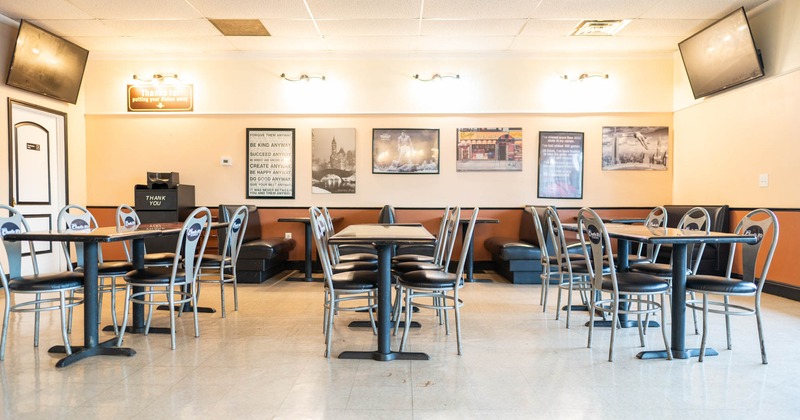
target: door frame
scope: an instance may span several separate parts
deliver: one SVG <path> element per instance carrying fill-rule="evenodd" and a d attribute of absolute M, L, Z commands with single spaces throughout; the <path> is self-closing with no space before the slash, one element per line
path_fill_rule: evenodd
<path fill-rule="evenodd" d="M 63 118 L 64 126 L 64 173 L 62 174 L 64 182 L 64 193 L 65 203 L 69 203 L 69 171 L 68 164 L 69 160 L 68 155 L 68 117 L 66 112 L 59 111 L 39 105 L 15 99 L 9 97 L 7 103 L 8 133 L 8 165 L 9 171 L 8 175 L 9 189 L 9 193 L 8 202 L 12 207 L 16 204 L 14 195 L 15 187 L 13 184 L 16 177 L 13 173 L 14 167 L 14 138 L 13 105 L 31 108 L 38 111 L 52 114 Z"/>

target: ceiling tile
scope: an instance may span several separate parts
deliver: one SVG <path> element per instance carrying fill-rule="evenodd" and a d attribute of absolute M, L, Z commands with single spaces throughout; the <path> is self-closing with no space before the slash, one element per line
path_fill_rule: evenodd
<path fill-rule="evenodd" d="M 40 19 L 90 19 L 92 16 L 76 7 L 67 0 L 41 0 L 37 1 L 7 0 L 0 3 L 0 14 L 16 20 L 23 19 L 29 20 Z"/>
<path fill-rule="evenodd" d="M 476 0 L 424 0 L 423 18 L 466 19 L 509 19 L 526 18 L 531 17 L 536 7 L 537 1 L 527 0 L 508 0 L 498 1 Z"/>
<path fill-rule="evenodd" d="M 668 19 L 635 19 L 618 33 L 615 35 L 618 37 L 656 37 L 660 36 L 687 37 L 708 25 L 712 21 L 706 20 Z"/>
<path fill-rule="evenodd" d="M 706 0 L 702 1 L 692 0 L 662 0 L 640 17 L 649 18 L 688 19 L 719 19 L 736 9 L 743 6 L 748 10 L 767 1 L 765 0 Z"/>
<path fill-rule="evenodd" d="M 551 20 L 529 19 L 520 34 L 522 36 L 569 36 L 582 21 L 578 19 L 568 20 Z"/>
<path fill-rule="evenodd" d="M 317 20 L 317 24 L 323 36 L 414 36 L 418 35 L 419 21 L 414 19 L 355 19 L 351 20 Z"/>
<path fill-rule="evenodd" d="M 329 37 L 324 39 L 325 45 L 327 49 L 335 51 L 352 52 L 364 51 L 377 52 L 409 52 L 414 51 L 417 45 L 419 37 L 413 36 L 401 37 L 395 36 L 379 37 Z"/>
<path fill-rule="evenodd" d="M 228 41 L 238 50 L 243 51 L 281 51 L 292 52 L 315 51 L 323 51 L 326 49 L 323 41 L 319 36 L 311 37 L 286 37 L 273 36 L 269 37 L 227 37 Z"/>
<path fill-rule="evenodd" d="M 94 17 L 108 19 L 190 19 L 202 17 L 199 12 L 195 9 L 185 0 L 105 0 L 101 1 L 93 0 L 69 0 L 72 4 Z"/>
<path fill-rule="evenodd" d="M 469 52 L 504 51 L 508 49 L 512 44 L 514 37 L 466 37 L 462 36 L 454 37 L 420 37 L 418 48 L 419 51 L 439 51 L 446 52 L 450 51 Z"/>
<path fill-rule="evenodd" d="M 205 16 L 211 18 L 240 19 L 306 19 L 310 18 L 307 10 L 302 0 L 243 0 L 231 1 L 209 0 L 190 0 L 190 3 L 201 13 Z"/>
<path fill-rule="evenodd" d="M 31 20 L 32 23 L 55 34 L 67 37 L 90 36 L 119 36 L 120 33 L 100 20 L 90 19 L 92 20 Z M 62 34 L 69 34 L 68 36 Z"/>
<path fill-rule="evenodd" d="M 400 19 L 410 19 L 419 18 L 421 0 L 306 0 L 308 4 L 312 14 L 315 19 L 363 19 L 367 18 Z"/>
<path fill-rule="evenodd" d="M 542 0 L 533 17 L 540 19 L 627 19 L 639 17 L 653 6 L 661 0 L 616 0 L 612 1 L 606 0 L 601 1 L 597 0 Z"/>
<path fill-rule="evenodd" d="M 515 36 L 519 34 L 526 22 L 524 19 L 493 19 L 471 20 L 449 20 L 423 19 L 422 25 L 421 35 L 426 36 L 492 36 Z"/>
<path fill-rule="evenodd" d="M 220 34 L 209 21 L 202 19 L 196 19 L 192 20 L 111 20 L 103 21 L 107 26 L 113 28 L 120 36 L 134 36 L 150 38 L 170 37 L 209 36 L 219 36 Z"/>
<path fill-rule="evenodd" d="M 277 36 L 288 37 L 292 36 L 305 37 L 310 37 L 319 36 L 316 28 L 312 20 L 308 19 L 261 19 L 264 25 L 272 36 Z"/>

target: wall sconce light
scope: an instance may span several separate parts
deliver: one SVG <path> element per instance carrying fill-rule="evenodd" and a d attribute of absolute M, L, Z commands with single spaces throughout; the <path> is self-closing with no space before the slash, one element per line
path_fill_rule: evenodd
<path fill-rule="evenodd" d="M 586 79 L 593 78 L 597 78 L 608 79 L 609 75 L 606 73 L 583 73 L 576 76 L 572 76 L 565 74 L 559 77 L 564 80 L 573 82 L 578 81 L 582 81 Z"/>
<path fill-rule="evenodd" d="M 304 81 L 309 81 L 312 79 L 326 80 L 326 76 L 322 75 L 314 75 L 302 74 L 298 76 L 293 78 L 288 76 L 284 73 L 283 72 L 280 76 L 280 77 L 287 81 L 296 82 L 306 80 Z"/>
<path fill-rule="evenodd" d="M 141 77 L 136 74 L 134 74 L 132 79 L 147 83 L 156 82 L 162 82 L 166 79 L 170 78 L 178 81 L 180 80 L 178 74 L 153 74 L 150 79 L 145 79 Z"/>
<path fill-rule="evenodd" d="M 418 74 L 416 74 L 412 77 L 417 80 L 425 82 L 428 82 L 436 80 L 440 80 L 446 78 L 460 79 L 460 75 L 458 74 L 441 74 L 435 73 L 437 74 L 433 74 L 430 78 L 423 78 Z"/>

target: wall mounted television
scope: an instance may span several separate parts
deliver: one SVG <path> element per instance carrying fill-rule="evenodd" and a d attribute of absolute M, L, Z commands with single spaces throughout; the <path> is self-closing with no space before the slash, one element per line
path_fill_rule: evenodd
<path fill-rule="evenodd" d="M 19 29 L 7 77 L 6 84 L 18 88 L 74 104 L 76 103 L 83 77 L 89 51 L 48 31 L 22 20 Z"/>
<path fill-rule="evenodd" d="M 740 8 L 679 43 L 679 49 L 695 99 L 698 99 L 764 76 L 764 70 L 759 51 L 756 47 L 744 8 Z"/>

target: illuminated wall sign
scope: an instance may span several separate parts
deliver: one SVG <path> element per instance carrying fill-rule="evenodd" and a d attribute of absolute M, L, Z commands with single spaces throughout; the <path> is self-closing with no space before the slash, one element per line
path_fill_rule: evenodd
<path fill-rule="evenodd" d="M 151 85 L 127 85 L 127 108 L 129 112 L 162 112 L 193 111 L 193 84 L 153 84 Z"/>

